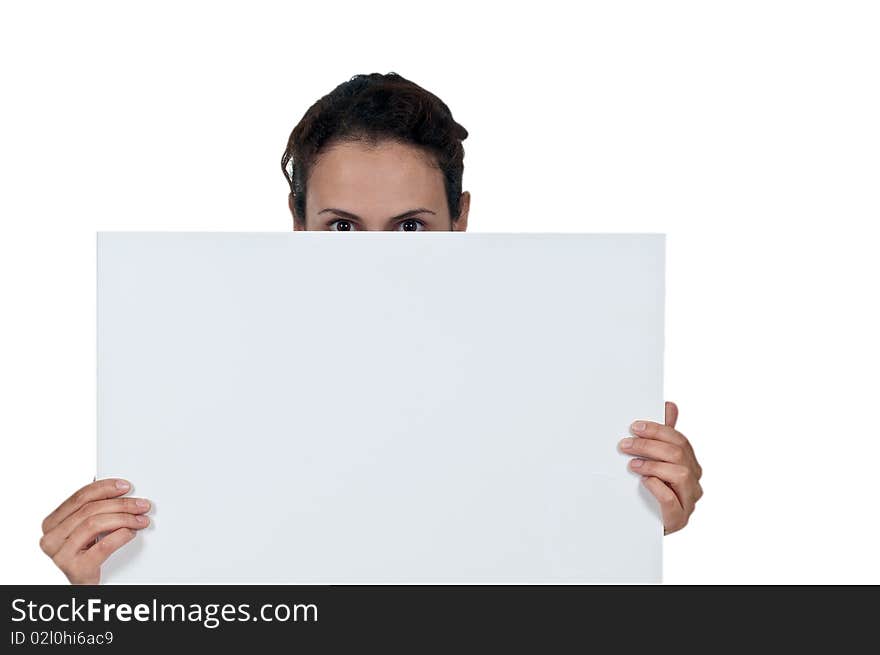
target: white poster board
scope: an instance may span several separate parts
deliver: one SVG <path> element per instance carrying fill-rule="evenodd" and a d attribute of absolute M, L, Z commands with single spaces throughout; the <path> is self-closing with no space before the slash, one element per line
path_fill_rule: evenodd
<path fill-rule="evenodd" d="M 657 506 L 616 446 L 634 419 L 663 420 L 664 236 L 655 234 L 317 233 L 105 233 L 98 233 L 98 478 L 120 476 L 134 483 L 133 494 L 153 501 L 152 524 L 104 565 L 104 581 L 116 583 L 516 583 L 657 582 L 661 579 L 662 527 Z"/>

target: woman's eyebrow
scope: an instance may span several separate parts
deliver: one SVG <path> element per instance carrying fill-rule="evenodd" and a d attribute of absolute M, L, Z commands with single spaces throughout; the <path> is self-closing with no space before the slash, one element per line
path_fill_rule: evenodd
<path fill-rule="evenodd" d="M 355 214 L 338 209 L 334 208 L 325 208 L 318 212 L 319 215 L 328 212 L 338 215 L 351 220 L 360 220 L 360 217 Z"/>
<path fill-rule="evenodd" d="M 419 208 L 417 209 L 413 209 L 391 218 L 388 220 L 393 221 L 398 220 L 424 213 L 428 213 L 433 215 L 437 214 L 433 211 L 429 210 L 425 208 Z"/>

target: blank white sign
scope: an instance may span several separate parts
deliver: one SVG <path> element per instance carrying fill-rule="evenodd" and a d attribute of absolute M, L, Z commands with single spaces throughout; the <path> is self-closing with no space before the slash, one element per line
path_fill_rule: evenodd
<path fill-rule="evenodd" d="M 661 579 L 662 527 L 657 506 L 616 446 L 634 419 L 663 420 L 664 235 L 653 234 L 283 233 L 105 233 L 98 233 L 98 476 L 130 479 L 136 495 L 153 500 L 152 524 L 105 564 L 104 581 L 122 583 L 510 583 L 657 582 Z"/>

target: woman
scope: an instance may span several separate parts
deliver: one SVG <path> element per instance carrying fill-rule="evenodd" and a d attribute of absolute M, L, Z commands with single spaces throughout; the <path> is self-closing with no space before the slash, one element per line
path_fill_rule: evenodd
<path fill-rule="evenodd" d="M 280 165 L 290 186 L 289 203 L 294 230 L 466 231 L 471 196 L 462 190 L 464 130 L 441 99 L 394 73 L 355 76 L 315 103 L 306 113 L 291 134 Z M 98 584 L 102 563 L 149 524 L 147 500 L 123 497 L 131 487 L 126 480 L 111 479 L 94 482 L 73 494 L 43 521 L 40 547 L 75 584 Z M 633 457 L 627 466 L 642 475 L 645 484 L 659 502 L 667 535 L 684 527 L 702 493 L 699 481 L 702 472 L 687 439 L 675 429 L 678 411 L 674 403 L 666 403 L 664 425 L 640 419 L 631 425 L 633 436 L 620 440 L 619 449 Z"/>

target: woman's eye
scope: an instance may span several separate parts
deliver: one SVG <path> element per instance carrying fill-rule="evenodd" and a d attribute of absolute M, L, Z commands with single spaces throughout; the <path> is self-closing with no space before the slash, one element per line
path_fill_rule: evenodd
<path fill-rule="evenodd" d="M 421 231 L 426 228 L 422 222 L 415 219 L 408 219 L 403 221 L 397 226 L 398 230 L 403 231 Z"/>
<path fill-rule="evenodd" d="M 352 231 L 354 228 L 353 224 L 349 221 L 344 219 L 339 219 L 332 222 L 329 226 L 331 231 Z"/>

